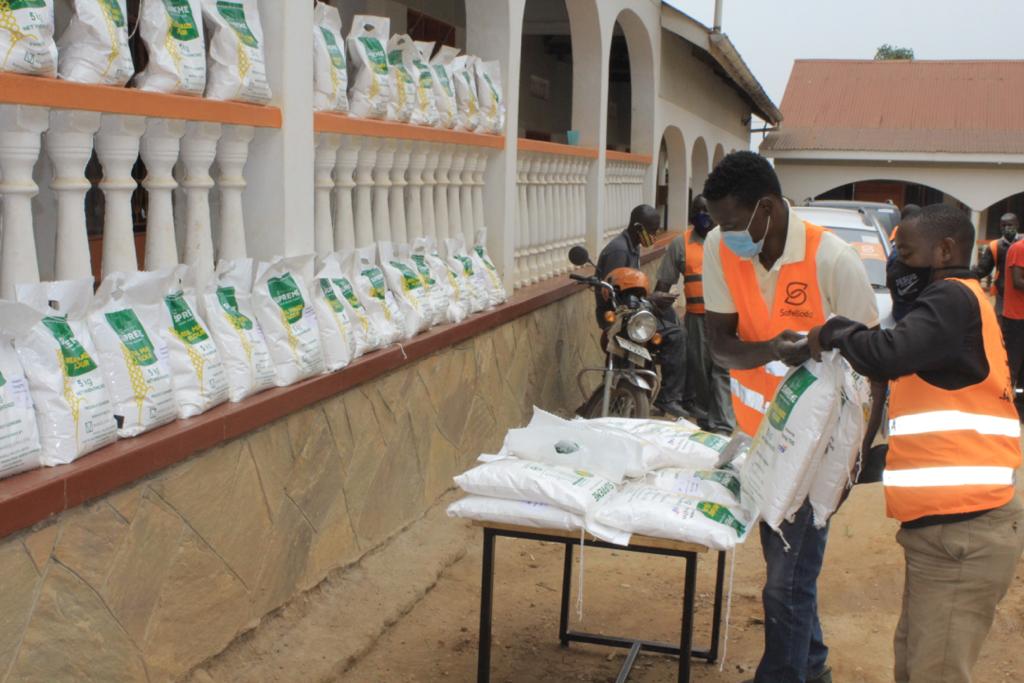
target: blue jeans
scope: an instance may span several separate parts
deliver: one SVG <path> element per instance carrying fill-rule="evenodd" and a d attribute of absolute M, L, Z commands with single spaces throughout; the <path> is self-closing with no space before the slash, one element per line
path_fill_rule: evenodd
<path fill-rule="evenodd" d="M 764 653 L 756 672 L 755 683 L 801 683 L 822 673 L 826 666 L 828 650 L 824 643 L 817 607 L 817 581 L 823 562 L 828 530 L 814 528 L 811 505 L 806 500 L 792 522 L 784 522 L 780 529 L 790 547 L 787 551 L 782 537 L 762 521 L 760 531 L 763 552 L 767 567 L 767 579 L 763 594 L 765 642 Z"/>

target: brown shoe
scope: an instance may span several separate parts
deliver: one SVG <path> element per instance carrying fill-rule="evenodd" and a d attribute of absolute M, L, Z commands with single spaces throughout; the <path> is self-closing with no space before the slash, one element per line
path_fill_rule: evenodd
<path fill-rule="evenodd" d="M 831 667 L 826 666 L 825 670 L 818 675 L 812 678 L 807 679 L 807 683 L 832 683 L 832 671 Z"/>

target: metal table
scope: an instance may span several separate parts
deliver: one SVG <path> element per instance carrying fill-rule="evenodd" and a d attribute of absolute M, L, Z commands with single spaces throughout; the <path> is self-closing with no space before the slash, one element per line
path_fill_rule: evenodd
<path fill-rule="evenodd" d="M 725 552 L 718 553 L 710 647 L 705 650 L 693 649 L 694 609 L 698 555 L 710 551 L 706 546 L 663 539 L 634 535 L 628 546 L 620 546 L 600 541 L 587 534 L 584 545 L 599 548 L 685 558 L 685 568 L 680 640 L 679 645 L 618 636 L 611 636 L 570 630 L 568 626 L 574 546 L 580 543 L 580 536 L 573 532 L 480 522 L 473 523 L 483 528 L 482 580 L 477 681 L 487 683 L 490 679 L 491 628 L 493 606 L 495 541 L 499 536 L 564 544 L 565 549 L 561 595 L 559 639 L 564 648 L 574 641 L 629 649 L 616 681 L 622 683 L 627 680 L 632 667 L 641 650 L 679 656 L 678 681 L 684 683 L 690 680 L 691 658 L 705 659 L 709 664 L 717 660 L 720 636 L 725 566 Z"/>

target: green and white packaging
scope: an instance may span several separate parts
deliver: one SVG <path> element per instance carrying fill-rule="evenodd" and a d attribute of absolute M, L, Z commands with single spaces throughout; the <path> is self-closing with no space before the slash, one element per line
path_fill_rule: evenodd
<path fill-rule="evenodd" d="M 148 64 L 136 79 L 136 86 L 143 90 L 202 97 L 206 84 L 206 58 L 204 32 L 200 0 L 142 0 L 138 31 L 148 51 Z"/>
<path fill-rule="evenodd" d="M 359 253 L 355 250 L 338 251 L 334 256 L 337 260 L 342 274 L 341 278 L 336 278 L 334 283 L 339 291 L 351 305 L 352 309 L 361 312 L 368 319 L 367 332 L 367 351 L 384 347 L 401 339 L 401 331 L 392 312 L 398 307 L 387 305 L 389 292 L 381 299 L 379 290 L 367 291 L 362 274 L 363 266 Z"/>
<path fill-rule="evenodd" d="M 698 426 L 683 420 L 676 422 L 657 420 L 609 417 L 587 420 L 586 422 L 595 428 L 623 432 L 656 446 L 657 450 L 648 463 L 650 470 L 669 467 L 705 470 L 713 469 L 729 444 L 729 438 L 700 430 Z"/>
<path fill-rule="evenodd" d="M 160 273 L 112 273 L 106 277 L 94 296 L 88 315 L 88 323 L 114 408 L 114 414 L 118 424 L 118 435 L 122 438 L 133 437 L 174 420 L 177 416 L 173 382 L 167 348 L 157 327 L 144 323 L 144 319 L 154 320 L 161 304 L 163 279 Z"/>
<path fill-rule="evenodd" d="M 371 301 L 376 301 L 381 308 L 391 332 L 388 343 L 392 343 L 411 338 L 416 335 L 416 327 L 410 327 L 406 319 L 405 311 L 409 306 L 396 298 L 387 285 L 384 273 L 376 261 L 376 245 L 370 245 L 356 250 L 356 265 L 352 280 L 356 287 L 357 293 L 364 305 L 369 306 Z"/>
<path fill-rule="evenodd" d="M 332 260 L 330 264 L 325 263 L 312 282 L 310 295 L 319 325 L 320 334 L 326 370 L 332 372 L 345 367 L 360 353 L 365 351 L 365 332 L 363 326 L 364 320 L 349 315 L 350 307 L 334 282 L 341 274 L 336 261 Z M 357 335 L 362 338 L 362 344 L 357 339 Z"/>
<path fill-rule="evenodd" d="M 416 42 L 424 62 L 427 60 L 433 74 L 433 87 L 435 104 L 438 110 L 439 117 L 437 125 L 442 128 L 451 129 L 457 125 L 458 108 L 454 83 L 452 79 L 451 62 L 458 55 L 459 49 L 449 46 L 441 46 L 437 54 L 430 59 L 434 46 L 434 42 Z"/>
<path fill-rule="evenodd" d="M 463 286 L 457 273 L 438 255 L 433 238 L 425 237 L 414 240 L 409 256 L 434 300 L 435 316 L 431 324 L 459 323 L 468 316 L 468 306 L 462 296 Z"/>
<path fill-rule="evenodd" d="M 439 116 L 434 94 L 434 77 L 430 66 L 423 60 L 418 45 L 407 35 L 397 35 L 391 38 L 389 46 L 389 62 L 401 61 L 405 71 L 410 77 L 412 81 L 413 102 L 410 122 L 417 125 L 437 126 Z"/>
<path fill-rule="evenodd" d="M 42 316 L 27 306 L 0 300 L 0 479 L 43 466 L 42 453 L 34 407 L 26 377 L 14 346 L 14 339 L 17 335 L 28 331 Z"/>
<path fill-rule="evenodd" d="M 3 0 L 0 4 L 0 71 L 55 78 L 57 74 L 58 53 L 54 38 L 54 13 L 53 0 Z"/>
<path fill-rule="evenodd" d="M 403 311 L 407 328 L 416 334 L 427 329 L 435 315 L 435 302 L 430 296 L 427 286 L 410 257 L 408 245 L 395 245 L 389 242 L 378 242 L 380 265 L 389 289 L 394 295 Z"/>
<path fill-rule="evenodd" d="M 738 508 L 741 501 L 741 485 L 738 472 L 727 469 L 702 470 L 682 468 L 666 468 L 650 472 L 644 482 L 659 489 L 702 500 L 706 500 L 733 508 Z"/>
<path fill-rule="evenodd" d="M 481 118 L 479 131 L 498 135 L 504 132 L 506 115 L 506 106 L 502 90 L 500 65 L 498 61 L 484 61 L 476 59 L 474 63 L 474 70 Z"/>
<path fill-rule="evenodd" d="M 322 2 L 318 2 L 314 9 L 313 43 L 314 53 L 314 110 L 321 111 L 347 113 L 349 109 L 347 90 L 348 86 L 347 64 L 345 42 L 342 36 L 342 21 L 338 9 Z"/>
<path fill-rule="evenodd" d="M 267 76 L 262 29 L 257 0 L 201 0 L 203 15 L 209 35 L 206 98 L 217 100 L 237 100 L 257 104 L 267 104 L 271 99 L 272 95 Z"/>
<path fill-rule="evenodd" d="M 417 78 L 413 76 L 413 72 L 407 69 L 404 61 L 402 47 L 406 44 L 412 45 L 411 37 L 400 35 L 395 35 L 388 41 L 388 64 L 392 82 L 392 95 L 388 105 L 387 119 L 402 122 L 423 123 L 423 117 L 417 113 Z"/>
<path fill-rule="evenodd" d="M 353 20 L 353 25 L 347 38 L 348 52 L 354 74 L 350 87 L 349 97 L 350 113 L 355 116 L 366 118 L 381 119 L 387 117 L 390 103 L 393 97 L 393 77 L 389 68 L 387 49 L 390 25 L 388 18 L 365 15 L 356 15 Z"/>
<path fill-rule="evenodd" d="M 69 463 L 88 453 L 114 442 L 118 436 L 112 403 L 85 318 L 92 296 L 92 277 L 75 280 L 17 285 L 17 300 L 32 309 L 33 313 L 24 313 L 29 324 L 16 335 L 15 345 L 25 373 L 35 408 L 44 466 L 54 466 Z"/>
<path fill-rule="evenodd" d="M 325 368 L 317 317 L 309 299 L 308 283 L 313 271 L 313 254 L 290 257 L 278 257 L 267 263 L 259 264 L 253 291 L 253 301 L 258 321 L 265 334 L 272 359 L 275 365 L 275 383 L 279 386 L 287 386 L 303 379 L 322 374 Z"/>
<path fill-rule="evenodd" d="M 69 23 L 58 42 L 59 61 L 58 70 L 61 79 L 75 82 L 116 86 L 124 86 L 134 76 L 134 67 L 129 45 L 129 31 L 126 0 L 71 0 L 73 12 Z"/>
<path fill-rule="evenodd" d="M 487 230 L 484 226 L 475 232 L 475 245 L 469 254 L 475 264 L 475 269 L 483 273 L 485 277 L 488 307 L 492 307 L 505 302 L 508 297 L 499 272 L 489 256 L 486 246 L 487 238 Z"/>
<path fill-rule="evenodd" d="M 448 256 L 448 262 L 451 267 L 462 275 L 465 295 L 470 304 L 470 313 L 476 313 L 492 306 L 492 297 L 489 293 L 490 285 L 487 276 L 466 250 L 464 237 L 459 235 L 445 240 L 445 245 Z"/>
<path fill-rule="evenodd" d="M 478 58 L 468 55 L 460 55 L 451 61 L 450 71 L 456 96 L 457 110 L 457 118 L 456 129 L 471 132 L 477 131 L 481 125 L 481 119 L 474 64 Z"/>

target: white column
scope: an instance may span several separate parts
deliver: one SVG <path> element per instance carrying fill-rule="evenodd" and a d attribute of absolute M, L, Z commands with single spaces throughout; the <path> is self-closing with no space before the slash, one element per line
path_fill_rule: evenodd
<path fill-rule="evenodd" d="M 337 153 L 335 173 L 335 200 L 334 239 L 335 248 L 339 250 L 348 250 L 355 247 L 355 221 L 353 211 L 353 189 L 356 185 L 353 175 L 357 165 L 359 156 L 358 140 L 348 136 L 343 136 Z"/>
<path fill-rule="evenodd" d="M 448 235 L 453 238 L 464 234 L 463 227 L 461 204 L 462 188 L 462 173 L 466 160 L 465 147 L 456 147 L 453 152 L 452 164 L 448 174 L 448 184 L 447 189 L 449 224 Z"/>
<path fill-rule="evenodd" d="M 526 255 L 526 248 L 529 241 L 530 230 L 529 225 L 528 176 L 529 157 L 524 154 L 519 156 L 517 163 L 517 175 L 518 205 L 515 246 L 514 252 L 515 256 L 515 272 L 514 285 L 517 289 L 527 283 L 529 277 Z"/>
<path fill-rule="evenodd" d="M 335 186 L 332 173 L 337 161 L 337 151 L 341 141 L 339 134 L 319 133 L 316 137 L 317 143 L 315 153 L 315 204 L 314 249 L 317 256 L 325 256 L 335 251 L 331 206 L 331 193 Z"/>
<path fill-rule="evenodd" d="M 377 157 L 380 141 L 372 138 L 362 138 L 356 167 L 355 178 L 356 185 L 354 214 L 355 226 L 355 247 L 360 248 L 372 244 L 374 240 L 373 231 L 373 213 L 371 209 L 373 189 L 373 170 L 376 164 Z"/>
<path fill-rule="evenodd" d="M 396 148 L 395 143 L 386 139 L 381 145 L 377 155 L 377 160 L 373 173 L 374 187 L 372 195 L 373 229 L 375 242 L 392 242 L 391 221 L 389 207 L 389 192 L 391 185 L 390 175 L 394 162 Z"/>
<path fill-rule="evenodd" d="M 415 240 L 424 236 L 422 196 L 422 189 L 424 185 L 423 175 L 427 162 L 427 146 L 423 143 L 415 143 L 411 150 L 408 177 L 408 188 L 407 237 L 410 244 Z"/>
<path fill-rule="evenodd" d="M 452 166 L 453 154 L 451 147 L 442 146 L 439 155 L 439 159 L 435 174 L 436 182 L 435 193 L 435 223 L 437 244 L 441 247 L 445 239 L 452 235 L 449 212 L 448 193 L 448 185 L 449 181 L 448 174 L 449 170 Z"/>
<path fill-rule="evenodd" d="M 528 184 L 528 208 L 529 238 L 526 248 L 526 252 L 529 275 L 528 283 L 537 283 L 540 278 L 540 247 L 543 233 L 541 177 L 542 157 L 538 155 L 530 157 L 527 170 Z"/>
<path fill-rule="evenodd" d="M 394 158 L 394 165 L 391 171 L 391 186 L 389 194 L 391 226 L 391 235 L 394 242 L 400 244 L 409 242 L 406 213 L 405 195 L 407 183 L 406 178 L 406 173 L 411 162 L 411 150 L 410 143 L 402 141 L 398 143 Z"/>
<path fill-rule="evenodd" d="M 103 178 L 99 185 L 104 194 L 105 204 L 102 261 L 102 276 L 114 272 L 129 272 L 137 270 L 138 263 L 135 249 L 131 200 L 136 184 L 130 173 L 139 155 L 140 140 L 145 130 L 145 118 L 137 116 L 111 115 L 104 114 L 96 138 L 96 152 L 103 169 Z"/>
<path fill-rule="evenodd" d="M 426 154 L 426 162 L 423 174 L 423 185 L 421 189 L 421 199 L 424 236 L 432 238 L 439 247 L 435 205 L 434 199 L 437 186 L 436 174 L 440 158 L 440 148 L 437 144 L 423 143 Z"/>
<path fill-rule="evenodd" d="M 461 221 L 467 247 L 471 247 L 475 244 L 476 230 L 482 226 L 477 224 L 474 218 L 472 201 L 473 181 L 473 173 L 476 161 L 476 152 L 471 148 L 464 148 L 465 152 L 463 156 L 465 161 L 461 175 L 460 197 L 461 201 Z"/>
<path fill-rule="evenodd" d="M 94 135 L 99 128 L 101 115 L 95 112 L 64 110 L 55 110 L 50 113 L 50 126 L 45 135 L 46 148 L 54 168 L 54 177 L 50 185 L 57 197 L 57 222 L 54 275 L 59 280 L 82 278 L 92 274 L 84 204 L 85 196 L 91 185 L 85 176 L 85 169 L 93 151 Z"/>
<path fill-rule="evenodd" d="M 221 133 L 221 123 L 190 122 L 181 145 L 181 155 L 184 171 L 182 183 L 186 196 L 186 206 L 185 239 L 182 262 L 190 266 L 197 286 L 201 291 L 214 273 L 214 257 L 209 199 L 210 190 L 215 186 L 209 170 L 216 156 L 217 146 Z"/>
<path fill-rule="evenodd" d="M 472 210 L 475 228 L 487 227 L 484 216 L 484 193 L 483 191 L 485 186 L 484 175 L 486 171 L 488 160 L 488 152 L 485 150 L 480 150 L 475 156 L 473 171 L 472 194 Z"/>
<path fill-rule="evenodd" d="M 146 132 L 141 143 L 140 154 L 148 172 L 142 183 L 148 193 L 144 266 L 149 271 L 178 265 L 178 259 L 173 204 L 173 192 L 178 185 L 172 173 L 179 156 L 180 142 L 186 130 L 186 121 L 167 119 L 147 119 Z"/>
<path fill-rule="evenodd" d="M 217 181 L 220 195 L 219 233 L 217 241 L 217 259 L 236 259 L 245 258 L 248 254 L 246 227 L 243 210 L 242 195 L 247 185 L 244 172 L 249 155 L 250 144 L 255 135 L 255 129 L 250 126 L 226 125 L 223 129 L 222 134 L 217 146 L 217 162 L 219 170 Z"/>
<path fill-rule="evenodd" d="M 0 195 L 2 210 L 0 223 L 3 229 L 0 235 L 0 297 L 14 300 L 16 284 L 39 282 L 39 274 L 32 215 L 31 199 L 39 190 L 33 179 L 33 169 L 40 153 L 41 135 L 48 127 L 48 109 L 16 105 L 0 105 Z"/>

